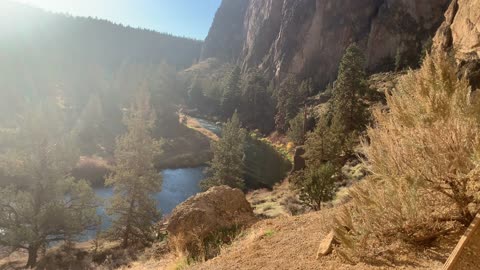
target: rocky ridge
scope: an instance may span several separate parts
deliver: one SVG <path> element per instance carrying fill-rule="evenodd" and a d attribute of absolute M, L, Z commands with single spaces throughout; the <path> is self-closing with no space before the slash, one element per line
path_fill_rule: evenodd
<path fill-rule="evenodd" d="M 355 41 L 366 50 L 368 68 L 371 72 L 391 69 L 396 55 L 400 52 L 409 64 L 415 64 L 424 44 L 432 37 L 443 20 L 443 14 L 452 0 L 425 0 L 421 1 L 409 0 L 224 0 L 218 11 L 204 45 L 202 59 L 213 57 L 238 63 L 243 69 L 258 68 L 270 77 L 281 80 L 290 74 L 295 74 L 301 77 L 313 77 L 318 85 L 322 86 L 335 79 L 339 61 L 346 47 Z"/>

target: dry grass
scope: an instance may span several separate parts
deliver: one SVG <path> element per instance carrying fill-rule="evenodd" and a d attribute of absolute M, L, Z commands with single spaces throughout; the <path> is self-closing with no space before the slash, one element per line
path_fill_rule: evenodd
<path fill-rule="evenodd" d="M 284 180 L 283 182 L 276 184 L 272 190 L 264 189 L 252 191 L 245 196 L 253 207 L 255 215 L 266 218 L 273 218 L 281 216 L 298 215 L 307 211 L 306 207 L 299 201 L 298 196 L 290 187 L 288 180 Z"/>
<path fill-rule="evenodd" d="M 439 237 L 455 230 L 457 226 L 456 220 L 468 225 L 478 208 L 480 169 L 480 130 L 478 118 L 478 103 L 471 99 L 471 93 L 467 81 L 457 79 L 454 66 L 443 55 L 427 56 L 420 71 L 412 71 L 401 79 L 395 91 L 386 95 L 388 110 L 378 107 L 373 112 L 376 125 L 368 130 L 369 141 L 363 143 L 363 150 L 366 157 L 365 164 L 371 174 L 368 179 L 351 190 L 350 194 L 353 198 L 352 206 L 339 219 L 337 233 L 342 243 L 342 252 L 351 260 L 366 260 L 374 255 L 372 251 L 385 249 L 398 241 L 418 246 L 430 244 Z"/>
<path fill-rule="evenodd" d="M 228 270 L 232 269 L 253 270 L 261 269 L 263 270 L 296 269 L 300 270 L 321 269 L 440 269 L 454 245 L 456 240 L 439 243 L 445 249 L 437 246 L 427 249 L 406 249 L 393 255 L 394 259 L 388 259 L 392 254 L 377 254 L 378 260 L 371 262 L 364 262 L 352 265 L 343 260 L 335 251 L 332 255 L 316 260 L 316 253 L 320 242 L 329 232 L 334 225 L 334 217 L 339 214 L 339 207 L 296 216 L 280 216 L 276 218 L 260 221 L 245 232 L 243 236 L 231 245 L 224 248 L 219 256 L 208 261 L 191 266 L 187 269 L 204 270 Z"/>

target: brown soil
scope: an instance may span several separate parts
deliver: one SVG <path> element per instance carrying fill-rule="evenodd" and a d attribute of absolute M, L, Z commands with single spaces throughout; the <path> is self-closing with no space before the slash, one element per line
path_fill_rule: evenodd
<path fill-rule="evenodd" d="M 260 221 L 247 231 L 243 237 L 230 246 L 223 249 L 220 256 L 201 264 L 194 265 L 189 269 L 202 270 L 221 270 L 240 269 L 244 270 L 253 269 L 279 270 L 284 269 L 297 269 L 301 270 L 316 269 L 440 269 L 458 240 L 458 235 L 454 236 L 452 241 L 443 242 L 439 245 L 445 248 L 433 248 L 398 252 L 393 254 L 394 259 L 390 261 L 383 259 L 384 254 L 380 254 L 377 260 L 368 264 L 362 263 L 355 265 L 348 264 L 334 252 L 330 255 L 315 260 L 319 243 L 329 232 L 332 227 L 334 217 L 337 209 L 333 208 L 314 213 L 310 213 L 298 216 L 280 216 L 274 219 Z"/>

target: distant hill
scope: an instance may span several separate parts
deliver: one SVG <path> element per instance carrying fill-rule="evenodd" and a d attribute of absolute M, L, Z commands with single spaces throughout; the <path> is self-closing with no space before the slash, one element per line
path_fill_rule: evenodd
<path fill-rule="evenodd" d="M 75 62 L 75 64 L 93 62 L 107 66 L 113 66 L 121 64 L 125 60 L 141 63 L 159 63 L 164 61 L 179 68 L 188 68 L 199 56 L 202 45 L 201 41 L 180 37 L 148 30 L 129 27 L 94 18 L 75 17 L 67 15 L 50 13 L 40 9 L 8 1 L 2 1 L 0 11 L 0 46 L 3 54 L 7 53 L 12 54 L 12 58 L 18 54 L 32 54 L 39 53 L 38 57 L 48 57 L 51 61 L 69 57 L 69 62 Z"/>
<path fill-rule="evenodd" d="M 71 106 L 78 114 L 88 101 L 91 95 L 101 95 L 103 101 L 112 101 L 112 96 L 117 98 L 115 107 L 121 106 L 123 101 L 118 97 L 122 92 L 124 97 L 134 91 L 144 81 L 151 85 L 153 81 L 168 77 L 174 80 L 176 71 L 190 67 L 199 57 L 203 42 L 144 29 L 137 29 L 94 18 L 75 17 L 63 14 L 55 14 L 23 4 L 2 0 L 0 4 L 0 122 L 11 120 L 13 114 L 19 113 L 19 107 L 25 100 L 48 96 L 71 100 Z M 159 88 L 154 85 L 149 88 Z"/>

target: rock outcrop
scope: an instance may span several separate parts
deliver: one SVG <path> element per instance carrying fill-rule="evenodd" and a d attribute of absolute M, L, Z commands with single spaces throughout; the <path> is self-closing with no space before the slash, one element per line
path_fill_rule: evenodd
<path fill-rule="evenodd" d="M 453 53 L 459 67 L 459 73 L 467 75 L 473 87 L 480 88 L 480 0 L 453 0 L 445 15 L 445 21 L 440 27 L 434 39 L 434 49 L 444 51 L 449 51 Z"/>
<path fill-rule="evenodd" d="M 213 234 L 222 230 L 229 230 L 233 228 L 238 228 L 246 226 L 255 221 L 253 210 L 242 191 L 225 186 L 214 187 L 205 192 L 192 197 L 175 208 L 169 219 L 167 230 L 175 248 L 193 253 L 197 249 L 199 244 L 201 245 L 205 239 Z"/>
<path fill-rule="evenodd" d="M 355 42 L 364 47 L 367 55 L 368 68 L 373 71 L 391 68 L 398 50 L 410 61 L 417 61 L 424 43 L 433 36 L 443 20 L 443 14 L 451 0 L 275 0 L 224 0 L 216 16 L 204 46 L 203 59 L 213 57 L 237 61 L 243 69 L 258 68 L 266 74 L 281 80 L 291 73 L 304 77 L 313 77 L 318 86 L 322 86 L 336 78 L 338 66 L 345 49 L 350 43 Z"/>

